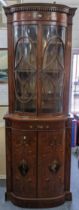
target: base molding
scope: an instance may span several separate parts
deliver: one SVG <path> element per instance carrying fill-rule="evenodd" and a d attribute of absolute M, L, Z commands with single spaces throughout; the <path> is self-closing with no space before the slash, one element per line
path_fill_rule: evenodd
<path fill-rule="evenodd" d="M 72 200 L 72 196 L 71 192 L 67 192 L 61 196 L 59 196 L 54 198 L 50 197 L 52 198 L 24 198 L 17 196 L 13 193 L 7 193 L 6 191 L 5 195 L 5 199 L 6 201 L 10 200 L 14 205 L 25 208 L 47 208 L 54 207 L 58 206 L 62 204 L 67 200 L 67 201 L 71 201 Z"/>
<path fill-rule="evenodd" d="M 72 193 L 68 191 L 66 191 L 65 194 L 65 200 L 67 201 L 71 201 L 72 199 Z"/>

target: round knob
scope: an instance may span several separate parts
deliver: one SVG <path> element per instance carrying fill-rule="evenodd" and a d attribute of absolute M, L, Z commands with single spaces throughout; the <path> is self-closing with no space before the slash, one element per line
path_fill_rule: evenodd
<path fill-rule="evenodd" d="M 42 18 L 42 14 L 38 14 L 38 17 L 41 18 Z"/>
<path fill-rule="evenodd" d="M 23 138 L 24 140 L 28 138 L 26 137 L 25 135 Z"/>
<path fill-rule="evenodd" d="M 32 130 L 33 126 L 32 125 L 29 126 Z"/>

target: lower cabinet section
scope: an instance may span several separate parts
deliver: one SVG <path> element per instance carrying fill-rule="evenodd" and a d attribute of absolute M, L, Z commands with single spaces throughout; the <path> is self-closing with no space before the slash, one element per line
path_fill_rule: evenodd
<path fill-rule="evenodd" d="M 17 205 L 24 207 L 52 207 L 58 205 L 62 203 L 66 200 L 71 200 L 70 185 L 70 134 L 66 133 L 69 132 L 71 128 L 66 128 L 64 120 L 63 123 L 59 122 L 61 127 L 56 129 L 51 126 L 52 130 L 50 128 L 46 130 L 42 126 L 38 126 L 38 121 L 37 125 L 39 129 L 34 130 L 32 125 L 32 130 L 24 129 L 18 126 L 18 121 L 16 128 L 14 128 L 11 120 L 11 127 L 6 127 L 6 157 L 7 179 L 7 190 L 6 197 L 10 200 Z M 68 178 L 67 175 L 67 171 L 64 170 L 68 170 Z M 26 122 L 26 129 L 28 122 Z M 68 155 L 68 158 L 65 157 Z M 10 121 L 9 122 L 10 125 Z"/>

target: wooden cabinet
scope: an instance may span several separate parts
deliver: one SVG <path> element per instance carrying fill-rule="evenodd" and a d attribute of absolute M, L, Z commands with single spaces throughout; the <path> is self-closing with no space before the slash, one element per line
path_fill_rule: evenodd
<path fill-rule="evenodd" d="M 7 175 L 6 199 L 11 201 L 18 206 L 27 207 L 52 207 L 61 204 L 67 200 L 71 200 L 70 183 L 70 162 L 71 151 L 70 147 L 71 135 L 71 119 L 68 112 L 69 96 L 70 69 L 71 51 L 72 23 L 72 18 L 76 9 L 67 7 L 67 6 L 55 4 L 31 4 L 26 4 L 14 5 L 4 8 L 7 16 L 8 28 L 8 73 L 9 95 L 9 107 L 8 114 L 5 115 L 6 139 L 6 177 Z"/>
<path fill-rule="evenodd" d="M 6 152 L 7 180 L 7 193 L 6 197 L 10 200 L 17 205 L 25 207 L 25 206 L 30 207 L 45 207 L 49 206 L 49 207 L 61 204 L 66 200 L 71 200 L 70 183 L 70 171 L 71 147 L 70 143 L 71 139 L 71 119 L 66 117 L 61 117 L 49 118 L 45 118 L 36 117 L 28 119 L 15 116 L 14 114 L 9 114 L 5 116 L 6 118 Z"/>

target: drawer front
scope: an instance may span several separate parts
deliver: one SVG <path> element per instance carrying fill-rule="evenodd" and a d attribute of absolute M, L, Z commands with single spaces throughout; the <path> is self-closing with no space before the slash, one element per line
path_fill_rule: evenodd
<path fill-rule="evenodd" d="M 36 197 L 36 135 L 33 131 L 31 132 L 13 130 L 12 133 L 12 188 L 13 188 L 12 190 L 15 195 L 23 197 Z"/>
<path fill-rule="evenodd" d="M 64 13 L 58 13 L 58 14 L 55 12 L 49 12 L 45 10 L 44 12 L 40 11 L 32 11 L 34 12 L 30 11 L 32 12 L 27 11 L 26 13 L 22 12 L 17 13 L 19 12 L 14 13 L 13 18 L 13 22 L 16 22 L 13 24 L 17 24 L 16 21 L 29 21 L 27 20 L 32 21 L 51 21 L 55 22 L 56 25 L 56 22 L 61 25 L 63 26 L 67 26 L 67 15 Z"/>
<path fill-rule="evenodd" d="M 60 129 L 65 127 L 65 121 L 40 121 L 42 120 L 38 121 L 34 120 L 36 121 L 24 121 L 26 122 L 22 121 L 24 122 L 18 121 L 13 121 L 12 124 L 12 128 L 20 129 L 27 130 L 41 130 L 39 131 L 44 130 L 53 130 Z"/>
<path fill-rule="evenodd" d="M 64 130 L 60 130 L 56 132 L 53 131 L 52 133 L 51 131 L 47 132 L 39 132 L 38 137 L 38 196 L 41 197 L 54 197 L 63 195 L 64 191 L 64 166 L 65 162 L 64 158 L 65 148 L 65 134 Z"/>

